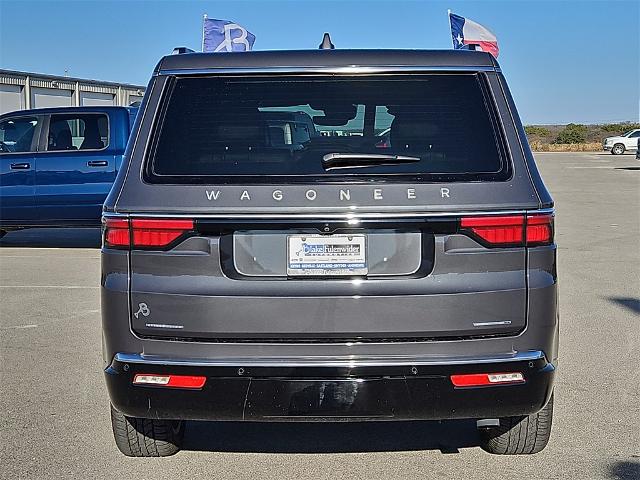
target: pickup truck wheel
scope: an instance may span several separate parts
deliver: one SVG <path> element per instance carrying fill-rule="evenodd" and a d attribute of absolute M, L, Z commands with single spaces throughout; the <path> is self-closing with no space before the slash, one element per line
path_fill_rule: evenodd
<path fill-rule="evenodd" d="M 521 417 L 508 417 L 500 419 L 500 426 L 481 429 L 481 449 L 493 454 L 506 455 L 536 454 L 545 448 L 549 440 L 552 426 L 553 408 L 553 394 L 545 407 L 539 413 Z"/>
<path fill-rule="evenodd" d="M 185 422 L 178 420 L 161 420 L 131 417 L 123 415 L 111 406 L 111 421 L 115 442 L 118 448 L 124 455 L 132 457 L 163 457 L 173 455 L 179 451 L 183 440 Z"/>
<path fill-rule="evenodd" d="M 614 155 L 619 155 L 624 153 L 625 151 L 625 146 L 622 144 L 615 144 L 612 148 L 611 153 Z"/>

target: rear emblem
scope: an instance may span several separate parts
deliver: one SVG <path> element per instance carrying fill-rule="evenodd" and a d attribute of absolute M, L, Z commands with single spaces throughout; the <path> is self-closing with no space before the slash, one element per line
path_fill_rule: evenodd
<path fill-rule="evenodd" d="M 134 313 L 136 320 L 139 316 L 139 314 L 141 314 L 145 317 L 149 316 L 150 312 L 150 311 L 146 303 L 139 303 L 139 307 L 138 311 Z"/>

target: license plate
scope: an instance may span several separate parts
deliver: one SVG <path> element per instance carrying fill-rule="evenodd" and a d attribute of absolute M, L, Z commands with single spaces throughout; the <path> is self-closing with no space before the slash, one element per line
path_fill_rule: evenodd
<path fill-rule="evenodd" d="M 364 275 L 368 272 L 366 258 L 366 235 L 344 235 L 291 235 L 287 237 L 288 256 L 287 275 L 304 276 Z"/>

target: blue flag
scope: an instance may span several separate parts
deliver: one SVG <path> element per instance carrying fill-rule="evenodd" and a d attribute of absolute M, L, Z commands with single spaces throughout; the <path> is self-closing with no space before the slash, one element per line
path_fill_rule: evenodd
<path fill-rule="evenodd" d="M 242 52 L 251 50 L 255 41 L 255 36 L 243 27 L 234 22 L 224 20 L 210 19 L 205 16 L 203 24 L 203 52 Z"/>

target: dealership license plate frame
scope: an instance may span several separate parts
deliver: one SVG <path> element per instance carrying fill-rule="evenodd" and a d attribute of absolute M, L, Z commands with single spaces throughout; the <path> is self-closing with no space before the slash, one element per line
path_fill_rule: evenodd
<path fill-rule="evenodd" d="M 287 235 L 287 275 L 299 277 L 363 276 L 368 274 L 367 253 L 367 234 L 334 234 L 330 235 L 308 234 Z M 346 252 L 338 254 L 327 254 L 316 253 L 312 255 L 300 254 L 301 244 L 307 240 L 315 241 L 314 245 L 336 245 L 343 246 L 348 245 L 359 246 L 359 252 L 350 254 Z"/>

